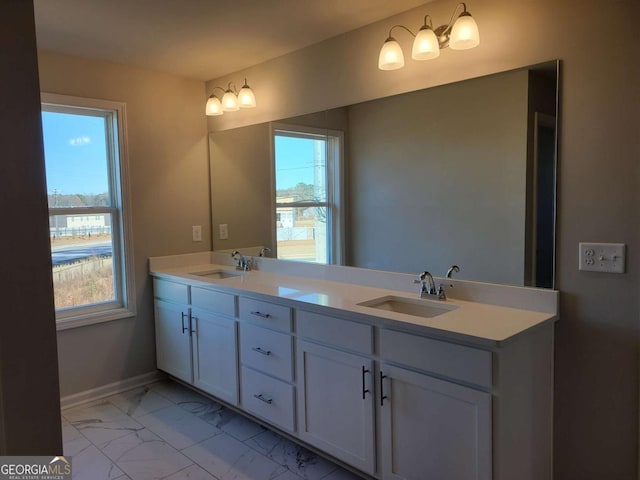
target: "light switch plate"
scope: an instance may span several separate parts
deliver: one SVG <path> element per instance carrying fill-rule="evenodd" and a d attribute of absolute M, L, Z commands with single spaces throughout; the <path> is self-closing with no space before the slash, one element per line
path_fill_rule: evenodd
<path fill-rule="evenodd" d="M 228 224 L 219 224 L 219 238 L 222 239 L 228 239 Z"/>
<path fill-rule="evenodd" d="M 614 273 L 625 273 L 626 248 L 625 244 L 617 243 L 601 243 L 579 242 L 579 270 Z"/>
<path fill-rule="evenodd" d="M 202 227 L 199 225 L 195 226 L 192 226 L 192 241 L 197 242 L 203 241 L 202 240 Z"/>

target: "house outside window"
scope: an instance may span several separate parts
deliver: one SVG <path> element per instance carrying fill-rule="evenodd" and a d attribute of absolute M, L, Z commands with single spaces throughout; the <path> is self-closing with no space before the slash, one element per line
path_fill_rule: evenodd
<path fill-rule="evenodd" d="M 128 203 L 128 174 L 126 150 L 125 107 L 123 103 L 42 93 L 42 124 L 49 210 L 54 296 L 58 330 L 132 316 L 135 312 Z"/>
<path fill-rule="evenodd" d="M 274 202 L 275 210 L 273 214 L 275 230 L 274 241 L 276 258 L 328 264 L 339 264 L 343 262 L 343 251 L 342 176 L 343 132 L 298 126 L 275 124 L 273 128 Z"/>

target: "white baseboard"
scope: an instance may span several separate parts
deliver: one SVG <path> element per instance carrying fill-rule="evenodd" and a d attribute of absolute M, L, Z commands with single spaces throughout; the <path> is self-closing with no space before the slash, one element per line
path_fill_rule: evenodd
<path fill-rule="evenodd" d="M 125 391 L 144 386 L 161 380 L 167 377 L 165 373 L 156 370 L 148 373 L 126 379 L 85 391 L 70 395 L 61 398 L 61 408 L 64 410 L 78 405 L 97 400 Z"/>

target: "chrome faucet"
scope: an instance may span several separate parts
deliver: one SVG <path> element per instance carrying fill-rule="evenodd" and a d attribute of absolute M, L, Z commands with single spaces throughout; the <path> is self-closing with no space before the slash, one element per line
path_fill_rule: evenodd
<path fill-rule="evenodd" d="M 253 263 L 251 258 L 247 258 L 237 250 L 234 250 L 231 254 L 232 258 L 236 260 L 236 270 L 250 271 Z"/>
<path fill-rule="evenodd" d="M 447 281 L 445 284 L 439 284 L 438 294 L 439 298 L 446 299 L 445 286 L 449 288 L 453 288 L 453 283 Z M 447 271 L 445 279 L 451 279 L 454 272 L 457 273 L 460 271 L 460 268 L 454 264 Z"/>
<path fill-rule="evenodd" d="M 446 278 L 452 278 L 452 273 L 457 273 L 461 270 L 460 269 L 457 265 L 454 264 L 448 269 L 446 274 Z"/>
<path fill-rule="evenodd" d="M 441 285 L 436 289 L 435 283 L 432 275 L 428 271 L 424 271 L 419 275 L 418 279 L 414 280 L 414 283 L 418 283 L 421 285 L 420 290 L 420 298 L 424 298 L 435 297 L 440 300 L 446 300 L 446 295 L 443 286 Z"/>

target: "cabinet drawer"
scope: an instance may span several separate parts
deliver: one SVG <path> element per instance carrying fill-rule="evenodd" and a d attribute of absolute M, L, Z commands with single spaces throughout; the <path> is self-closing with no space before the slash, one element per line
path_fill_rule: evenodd
<path fill-rule="evenodd" d="M 154 297 L 173 302 L 185 304 L 189 304 L 189 286 L 173 282 L 157 279 L 154 278 L 153 283 L 154 293 Z"/>
<path fill-rule="evenodd" d="M 481 386 L 492 387 L 492 353 L 487 351 L 391 330 L 381 329 L 379 333 L 380 343 L 380 356 L 382 360 L 406 365 L 421 370 L 438 374 Z"/>
<path fill-rule="evenodd" d="M 373 327 L 363 324 L 299 310 L 296 310 L 296 331 L 299 336 L 309 338 L 318 341 L 361 353 L 368 354 L 373 353 Z"/>
<path fill-rule="evenodd" d="M 206 289 L 197 287 L 191 287 L 191 303 L 193 307 L 197 307 L 208 310 L 212 312 L 223 314 L 232 317 L 236 317 L 235 296 Z"/>
<path fill-rule="evenodd" d="M 275 376 L 287 381 L 292 381 L 293 377 L 292 358 L 292 339 L 289 334 L 281 333 L 244 323 L 240 327 L 240 354 L 242 363 L 262 372 Z"/>
<path fill-rule="evenodd" d="M 266 302 L 243 297 L 239 298 L 239 317 L 244 320 L 266 327 L 288 332 L 291 330 L 291 308 Z"/>
<path fill-rule="evenodd" d="M 243 366 L 242 371 L 241 394 L 242 407 L 249 412 L 254 414 L 273 424 L 290 431 L 295 431 L 294 422 L 295 413 L 294 406 L 294 387 L 288 384 Z"/>

